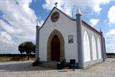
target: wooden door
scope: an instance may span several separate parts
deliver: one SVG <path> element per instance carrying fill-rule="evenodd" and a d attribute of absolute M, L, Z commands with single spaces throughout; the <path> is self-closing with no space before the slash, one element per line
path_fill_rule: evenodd
<path fill-rule="evenodd" d="M 60 41 L 57 35 L 55 35 L 52 40 L 51 43 L 51 60 L 54 61 L 60 61 Z"/>

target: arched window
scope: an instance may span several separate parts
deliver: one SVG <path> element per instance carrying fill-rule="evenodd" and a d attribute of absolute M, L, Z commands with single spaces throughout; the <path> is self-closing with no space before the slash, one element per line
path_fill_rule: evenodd
<path fill-rule="evenodd" d="M 101 47 L 101 43 L 99 38 L 98 37 L 97 41 L 98 53 L 98 59 L 101 59 L 102 58 Z"/>
<path fill-rule="evenodd" d="M 83 38 L 83 50 L 84 62 L 87 62 L 91 60 L 90 48 L 90 44 L 88 34 L 85 30 Z"/>
<path fill-rule="evenodd" d="M 97 60 L 97 54 L 96 47 L 96 43 L 94 35 L 92 37 L 92 56 L 93 60 Z"/>

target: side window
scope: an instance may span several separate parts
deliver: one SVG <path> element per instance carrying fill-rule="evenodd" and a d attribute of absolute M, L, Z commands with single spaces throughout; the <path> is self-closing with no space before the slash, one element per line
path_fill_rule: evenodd
<path fill-rule="evenodd" d="M 68 35 L 68 43 L 70 43 L 70 44 L 74 42 L 73 37 L 73 35 Z"/>

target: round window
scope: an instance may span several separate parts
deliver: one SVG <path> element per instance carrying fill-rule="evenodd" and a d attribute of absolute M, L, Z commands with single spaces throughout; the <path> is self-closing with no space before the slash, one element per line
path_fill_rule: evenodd
<path fill-rule="evenodd" d="M 59 18 L 59 13 L 58 12 L 54 12 L 51 17 L 52 22 L 56 22 Z"/>

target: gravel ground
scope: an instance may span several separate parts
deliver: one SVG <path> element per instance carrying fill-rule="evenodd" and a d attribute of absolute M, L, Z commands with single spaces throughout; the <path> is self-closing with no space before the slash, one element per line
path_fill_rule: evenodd
<path fill-rule="evenodd" d="M 18 62 L 20 61 L 16 62 L 0 62 L 0 77 L 115 77 L 115 58 L 113 58 L 109 59 L 111 58 L 108 59 L 104 62 L 100 64 L 96 64 L 96 65 L 84 70 L 82 69 L 77 69 L 74 71 L 71 70 L 73 69 L 67 69 L 59 70 L 46 68 L 40 67 L 32 67 L 31 63 L 33 62 L 31 61 L 22 61 Z"/>

